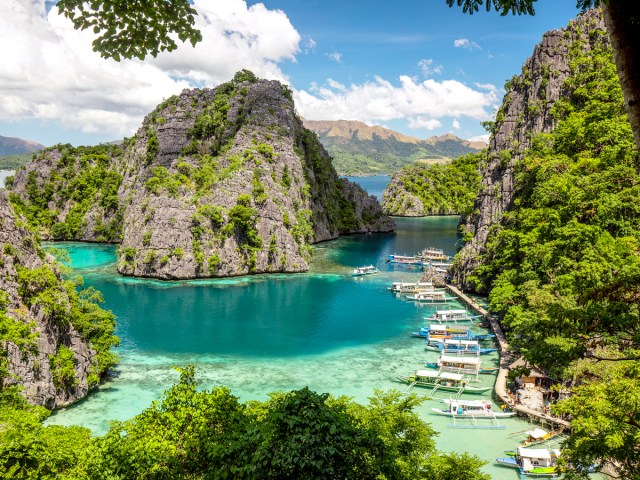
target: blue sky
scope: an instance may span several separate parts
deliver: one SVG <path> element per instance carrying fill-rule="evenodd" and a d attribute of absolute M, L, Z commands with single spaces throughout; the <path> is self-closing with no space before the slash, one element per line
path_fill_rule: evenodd
<path fill-rule="evenodd" d="M 197 48 L 186 46 L 154 59 L 117 62 L 102 59 L 90 50 L 91 33 L 74 31 L 64 18 L 57 16 L 55 9 L 48 11 L 43 0 L 3 0 L 0 11 L 0 135 L 30 139 L 49 145 L 59 142 L 90 144 L 133 135 L 143 117 L 162 99 L 192 86 L 213 86 L 230 78 L 236 70 L 247 67 L 260 76 L 286 81 L 293 87 L 298 111 L 308 119 L 347 119 L 382 125 L 422 138 L 451 132 L 466 139 L 485 134 L 479 122 L 490 118 L 502 98 L 504 81 L 517 73 L 545 31 L 562 27 L 578 13 L 573 0 L 538 2 L 535 16 L 501 16 L 495 12 L 466 15 L 457 7 L 448 8 L 444 0 L 407 1 L 269 0 L 262 2 L 239 0 L 194 0 L 205 39 Z"/>

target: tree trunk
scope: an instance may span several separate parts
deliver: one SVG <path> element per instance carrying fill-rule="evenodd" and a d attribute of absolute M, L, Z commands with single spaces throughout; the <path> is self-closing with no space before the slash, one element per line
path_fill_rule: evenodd
<path fill-rule="evenodd" d="M 627 111 L 633 132 L 636 145 L 640 151 L 640 0 L 609 0 L 609 4 L 603 7 L 604 16 L 614 54 L 618 75 L 620 80 L 625 101 L 625 107 Z"/>

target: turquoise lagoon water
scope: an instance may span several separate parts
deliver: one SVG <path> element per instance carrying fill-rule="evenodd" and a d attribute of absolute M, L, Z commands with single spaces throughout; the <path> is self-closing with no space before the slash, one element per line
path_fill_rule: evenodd
<path fill-rule="evenodd" d="M 105 433 L 110 420 L 130 418 L 146 407 L 178 378 L 178 373 L 170 367 L 192 363 L 196 364 L 198 380 L 204 388 L 225 384 L 242 400 L 267 398 L 268 392 L 309 387 L 317 391 L 348 395 L 364 403 L 375 389 L 408 388 L 393 381 L 395 373 L 409 373 L 437 357 L 437 353 L 424 351 L 424 342 L 410 337 L 410 333 L 426 323 L 421 318 L 434 310 L 431 306 L 421 306 L 405 298 L 395 296 L 385 289 L 391 282 L 416 280 L 421 272 L 386 264 L 385 259 L 391 253 L 412 253 L 426 246 L 437 246 L 451 254 L 455 253 L 457 217 L 431 217 L 419 219 L 397 219 L 398 229 L 394 234 L 356 235 L 316 245 L 311 271 L 305 274 L 283 275 L 262 275 L 216 280 L 166 282 L 120 277 L 115 271 L 115 247 L 110 245 L 82 244 L 56 244 L 69 250 L 74 270 L 84 276 L 85 282 L 103 292 L 106 304 L 118 317 L 117 334 L 121 337 L 120 362 L 111 379 L 84 400 L 69 408 L 56 412 L 48 422 L 54 424 L 87 426 L 96 434 Z M 510 435 L 526 430 L 530 424 L 520 419 L 500 420 L 504 430 L 489 430 L 450 428 L 451 420 L 430 414 L 432 407 L 439 406 L 437 400 L 429 400 L 420 407 L 419 413 L 439 431 L 438 444 L 442 450 L 471 451 L 489 462 L 513 447 L 522 435 Z M 379 265 L 381 275 L 355 278 L 350 275 L 353 267 L 370 263 Z M 484 469 L 497 479 L 516 479 L 516 472 L 489 464 Z M 482 375 L 479 385 L 493 385 L 495 377 Z M 496 364 L 498 358 L 494 355 L 483 360 L 485 365 Z M 417 394 L 426 394 L 426 390 L 416 389 Z M 470 395 L 463 398 L 491 398 Z"/>

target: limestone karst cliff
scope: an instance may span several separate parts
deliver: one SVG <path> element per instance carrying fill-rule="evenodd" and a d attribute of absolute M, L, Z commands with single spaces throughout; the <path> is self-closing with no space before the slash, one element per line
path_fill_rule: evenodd
<path fill-rule="evenodd" d="M 58 264 L 42 250 L 33 234 L 27 229 L 25 220 L 16 214 L 8 201 L 6 192 L 0 190 L 0 327 L 3 336 L 0 346 L 0 380 L 3 387 L 19 383 L 24 389 L 23 393 L 30 403 L 52 408 L 65 406 L 85 396 L 91 387 L 96 386 L 104 373 L 116 360 L 109 348 L 118 342 L 112 334 L 115 324 L 113 315 L 99 308 L 95 301 L 95 292 L 90 290 L 78 293 L 74 282 L 62 280 Z"/>
<path fill-rule="evenodd" d="M 308 270 L 312 243 L 332 239 L 346 233 L 384 232 L 393 231 L 393 221 L 383 215 L 378 203 L 357 186 L 338 177 L 328 155 L 314 134 L 305 128 L 296 115 L 290 89 L 276 81 L 259 80 L 249 72 L 242 71 L 232 80 L 213 89 L 190 89 L 166 100 L 147 116 L 137 134 L 119 147 L 102 147 L 102 151 L 70 149 L 49 149 L 16 175 L 12 186 L 14 203 L 47 238 L 119 242 L 118 269 L 122 274 L 170 279 L 226 276 L 268 272 L 299 272 Z"/>
<path fill-rule="evenodd" d="M 531 141 L 536 134 L 552 132 L 556 124 L 553 107 L 558 100 L 570 94 L 565 82 L 571 77 L 570 56 L 571 49 L 576 47 L 578 41 L 581 49 L 590 49 L 593 41 L 601 39 L 593 33 L 606 30 L 599 10 L 591 10 L 574 20 L 565 28 L 545 33 L 540 44 L 536 46 L 532 55 L 523 65 L 521 74 L 514 77 L 505 84 L 506 92 L 492 128 L 487 163 L 482 170 L 482 184 L 471 214 L 462 219 L 466 238 L 471 238 L 457 255 L 454 279 L 466 288 L 472 288 L 465 280 L 468 273 L 478 266 L 490 228 L 499 223 L 504 212 L 508 211 L 513 201 L 515 171 L 514 167 L 531 145 Z"/>

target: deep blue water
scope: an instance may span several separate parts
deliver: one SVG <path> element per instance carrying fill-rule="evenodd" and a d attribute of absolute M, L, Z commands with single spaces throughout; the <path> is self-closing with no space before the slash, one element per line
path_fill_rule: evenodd
<path fill-rule="evenodd" d="M 391 178 L 390 176 L 386 175 L 378 175 L 374 176 L 358 177 L 350 176 L 344 177 L 358 184 L 364 188 L 371 195 L 375 195 L 379 201 L 382 199 L 382 195 Z"/>
<path fill-rule="evenodd" d="M 398 233 L 389 234 L 356 235 L 321 244 L 315 248 L 316 257 L 310 274 L 280 275 L 263 275 L 233 279 L 180 282 L 165 282 L 124 278 L 114 273 L 115 247 L 110 245 L 66 244 L 74 268 L 85 274 L 85 282 L 101 291 L 106 301 L 105 305 L 119 317 L 118 333 L 122 340 L 122 351 L 131 350 L 169 354 L 206 354 L 237 355 L 245 357 L 281 357 L 319 354 L 347 346 L 379 343 L 393 336 L 404 333 L 407 320 L 413 321 L 417 311 L 414 303 L 393 298 L 385 289 L 395 279 L 418 279 L 420 270 L 386 264 L 385 259 L 392 253 L 413 253 L 427 246 L 441 247 L 453 255 L 452 245 L 456 242 L 456 216 L 419 219 L 398 219 Z M 384 273 L 376 277 L 352 278 L 349 273 L 356 265 L 376 264 Z M 402 318 L 400 322 L 387 320 L 394 317 Z"/>

